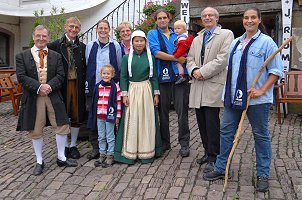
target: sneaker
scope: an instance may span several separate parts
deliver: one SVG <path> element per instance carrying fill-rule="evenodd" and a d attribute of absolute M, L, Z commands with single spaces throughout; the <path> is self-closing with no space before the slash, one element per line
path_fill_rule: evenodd
<path fill-rule="evenodd" d="M 214 170 L 207 173 L 204 173 L 203 175 L 203 179 L 208 181 L 212 181 L 220 179 L 224 179 L 225 175 L 225 173 L 221 173 Z M 230 177 L 232 176 L 228 176 L 228 179 L 232 178 Z"/>
<path fill-rule="evenodd" d="M 81 158 L 80 157 L 80 153 L 75 145 L 74 147 L 70 147 L 69 150 L 70 158 L 77 159 Z"/>
<path fill-rule="evenodd" d="M 98 167 L 102 165 L 106 159 L 106 155 L 104 154 L 100 154 L 100 156 L 98 160 L 94 162 L 95 167 Z"/>
<path fill-rule="evenodd" d="M 190 149 L 187 147 L 185 148 L 181 148 L 180 151 L 179 150 L 181 156 L 184 157 L 188 157 L 190 153 Z"/>
<path fill-rule="evenodd" d="M 186 82 L 186 78 L 182 76 L 178 76 L 176 81 L 175 84 L 176 85 L 183 83 L 185 80 Z"/>
<path fill-rule="evenodd" d="M 214 171 L 215 163 L 213 162 L 208 162 L 205 167 L 203 171 L 203 173 L 208 173 L 212 171 Z"/>
<path fill-rule="evenodd" d="M 114 160 L 113 155 L 107 155 L 107 157 L 105 161 L 103 162 L 102 167 L 105 168 L 112 166 L 114 164 Z"/>
<path fill-rule="evenodd" d="M 256 191 L 261 192 L 267 192 L 269 189 L 269 184 L 268 179 L 267 177 L 263 177 L 257 176 Z"/>

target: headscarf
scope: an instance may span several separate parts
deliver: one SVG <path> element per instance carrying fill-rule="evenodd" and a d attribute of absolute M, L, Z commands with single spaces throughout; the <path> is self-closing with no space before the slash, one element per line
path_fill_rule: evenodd
<path fill-rule="evenodd" d="M 153 75 L 153 65 L 151 53 L 149 45 L 149 43 L 146 36 L 144 32 L 140 30 L 137 30 L 132 33 L 131 38 L 130 50 L 128 60 L 128 69 L 129 77 L 132 77 L 131 64 L 132 64 L 133 54 L 134 49 L 133 46 L 133 38 L 136 37 L 141 37 L 145 38 L 146 44 L 147 55 L 149 63 L 150 70 L 149 75 L 149 77 L 152 77 Z"/>

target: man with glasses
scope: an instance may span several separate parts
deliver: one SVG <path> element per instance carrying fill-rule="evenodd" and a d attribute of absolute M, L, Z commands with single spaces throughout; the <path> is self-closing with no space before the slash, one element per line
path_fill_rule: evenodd
<path fill-rule="evenodd" d="M 203 146 L 205 151 L 204 156 L 197 160 L 197 163 L 201 165 L 207 162 L 207 164 L 204 170 L 205 173 L 213 170 L 214 164 L 219 153 L 220 141 L 220 122 L 219 115 L 220 109 L 223 105 L 221 99 L 226 76 L 226 70 L 228 53 L 228 49 L 234 37 L 232 32 L 226 29 L 222 29 L 220 25 L 218 25 L 219 14 L 217 10 L 208 6 L 201 12 L 201 17 L 204 28 L 195 39 L 194 39 L 187 57 L 187 66 L 189 73 L 192 77 L 192 81 L 190 95 L 189 107 L 195 108 L 197 121 Z"/>
<path fill-rule="evenodd" d="M 61 54 L 63 59 L 63 63 L 64 69 L 66 76 L 63 86 L 61 90 L 66 107 L 67 112 L 70 119 L 71 127 L 71 141 L 70 145 L 66 141 L 65 153 L 66 157 L 69 157 L 75 159 L 80 159 L 80 154 L 76 146 L 79 131 L 81 124 L 85 121 L 87 117 L 85 105 L 85 90 L 86 68 L 85 50 L 86 46 L 85 44 L 79 41 L 78 34 L 81 29 L 81 24 L 79 20 L 75 17 L 71 17 L 66 20 L 64 27 L 65 32 L 63 37 L 49 44 L 48 43 L 48 48 L 53 50 Z"/>
<path fill-rule="evenodd" d="M 186 80 L 182 84 L 175 85 L 175 77 L 179 74 L 176 66 L 176 62 L 183 64 L 187 60 L 183 57 L 175 58 L 172 54 L 174 47 L 174 41 L 177 36 L 172 29 L 169 29 L 169 22 L 168 13 L 162 9 L 158 9 L 154 17 L 157 28 L 148 32 L 148 38 L 151 52 L 156 57 L 156 66 L 158 71 L 160 87 L 160 105 L 159 109 L 160 117 L 160 130 L 162 138 L 164 151 L 171 149 L 169 125 L 169 110 L 172 99 L 178 118 L 178 140 L 181 146 L 180 153 L 181 157 L 188 157 L 190 152 L 189 145 L 190 137 L 190 133 L 188 125 L 188 109 L 189 93 L 188 74 L 186 68 L 184 68 Z"/>
<path fill-rule="evenodd" d="M 17 126 L 17 131 L 28 131 L 30 139 L 31 138 L 36 158 L 36 164 L 33 173 L 36 176 L 42 174 L 44 168 L 43 151 L 43 129 L 50 123 L 56 136 L 57 152 L 57 165 L 60 167 L 75 167 L 78 165 L 76 160 L 66 158 L 64 154 L 64 149 L 67 137 L 70 131 L 69 126 L 69 122 L 64 103 L 61 99 L 61 91 L 60 91 L 65 76 L 62 62 L 61 55 L 47 48 L 47 43 L 49 40 L 49 31 L 42 25 L 38 25 L 34 30 L 32 35 L 34 43 L 33 47 L 22 52 L 16 55 L 16 73 L 18 81 L 22 86 L 23 94 L 21 101 L 21 106 Z"/>

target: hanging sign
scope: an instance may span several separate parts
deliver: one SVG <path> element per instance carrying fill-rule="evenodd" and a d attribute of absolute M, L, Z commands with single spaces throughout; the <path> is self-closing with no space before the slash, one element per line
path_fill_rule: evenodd
<path fill-rule="evenodd" d="M 181 0 L 181 4 L 179 5 L 181 5 L 180 12 L 180 19 L 186 22 L 187 26 L 188 26 L 190 22 L 189 7 L 189 0 Z"/>
<path fill-rule="evenodd" d="M 281 0 L 282 2 L 282 23 L 283 27 L 282 31 L 283 31 L 282 37 L 283 41 L 284 41 L 290 37 L 292 32 L 292 14 L 293 0 Z M 284 71 L 288 71 L 289 70 L 290 60 L 290 55 L 291 47 L 289 43 L 281 52 L 281 56 L 283 63 L 284 67 Z"/>

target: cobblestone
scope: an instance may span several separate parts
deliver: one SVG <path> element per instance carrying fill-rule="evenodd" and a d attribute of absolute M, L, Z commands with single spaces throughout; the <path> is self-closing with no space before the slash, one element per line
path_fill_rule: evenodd
<path fill-rule="evenodd" d="M 130 165 L 116 163 L 110 168 L 94 168 L 94 160 L 88 161 L 85 157 L 92 147 L 84 138 L 77 143 L 82 156 L 78 161 L 79 166 L 74 168 L 59 168 L 56 164 L 56 147 L 54 135 L 51 128 L 45 128 L 43 155 L 45 165 L 44 172 L 39 176 L 32 176 L 35 160 L 31 140 L 27 137 L 25 132 L 15 132 L 17 117 L 12 114 L 12 109 L 9 102 L 0 102 L 0 109 L 0 199 L 41 200 L 48 199 L 97 200 L 101 199 L 138 200 L 148 199 L 165 200 L 171 199 L 192 200 L 233 200 L 237 198 L 250 200 L 271 199 L 280 199 L 293 200 L 302 199 L 302 140 L 301 136 L 302 118 L 297 115 L 289 114 L 282 124 L 278 126 L 276 114 L 271 110 L 269 120 L 269 127 L 272 139 L 272 148 L 273 156 L 269 181 L 270 185 L 270 191 L 265 193 L 256 192 L 254 187 L 256 182 L 254 141 L 252 136 L 251 127 L 246 119 L 243 124 L 241 138 L 232 161 L 231 172 L 232 177 L 228 182 L 227 192 L 222 192 L 224 182 L 221 180 L 208 182 L 202 179 L 204 165 L 196 164 L 196 159 L 204 155 L 196 120 L 194 110 L 189 110 L 189 125 L 191 133 L 190 150 L 190 157 L 182 158 L 179 154 L 180 145 L 178 144 L 177 129 L 177 117 L 174 111 L 170 112 L 171 149 L 151 164 L 142 165 L 138 163 Z"/>

